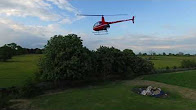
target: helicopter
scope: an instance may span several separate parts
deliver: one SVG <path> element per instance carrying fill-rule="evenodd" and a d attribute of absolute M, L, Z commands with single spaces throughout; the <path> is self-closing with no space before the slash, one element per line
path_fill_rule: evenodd
<path fill-rule="evenodd" d="M 93 28 L 94 32 L 92 32 L 96 34 L 94 35 L 101 35 L 108 34 L 108 32 L 107 34 L 109 27 L 110 29 L 110 24 L 118 23 L 128 21 L 132 21 L 133 25 L 135 21 L 135 16 L 132 17 L 132 19 L 121 20 L 109 22 L 106 22 L 104 16 L 117 16 L 128 15 L 126 14 L 122 14 L 108 15 L 95 15 L 81 14 L 76 14 L 79 16 L 101 16 L 101 21 L 96 22 L 93 26 Z M 100 34 L 101 32 L 106 32 L 101 34 Z"/>

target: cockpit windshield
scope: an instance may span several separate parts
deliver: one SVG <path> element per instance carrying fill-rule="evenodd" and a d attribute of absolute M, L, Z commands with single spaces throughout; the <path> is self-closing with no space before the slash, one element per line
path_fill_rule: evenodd
<path fill-rule="evenodd" d="M 93 27 L 95 27 L 99 25 L 101 25 L 101 23 L 103 22 L 99 21 L 95 23 Z"/>

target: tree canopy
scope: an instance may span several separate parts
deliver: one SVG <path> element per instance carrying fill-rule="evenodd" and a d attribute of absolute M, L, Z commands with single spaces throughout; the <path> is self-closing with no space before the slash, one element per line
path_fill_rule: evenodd
<path fill-rule="evenodd" d="M 114 76 L 126 78 L 127 77 L 132 77 L 137 76 L 143 74 L 150 74 L 153 70 L 153 64 L 149 61 L 148 61 L 136 56 L 134 52 L 130 49 L 126 49 L 122 51 L 113 47 L 100 46 L 96 51 L 92 51 L 83 46 L 82 41 L 77 35 L 73 34 L 69 34 L 64 36 L 60 35 L 56 35 L 50 39 L 44 49 L 44 57 L 40 62 L 40 70 L 39 77 L 43 80 L 50 80 L 54 81 L 59 80 L 74 80 L 92 78 L 102 79 L 105 80 L 109 78 Z"/>

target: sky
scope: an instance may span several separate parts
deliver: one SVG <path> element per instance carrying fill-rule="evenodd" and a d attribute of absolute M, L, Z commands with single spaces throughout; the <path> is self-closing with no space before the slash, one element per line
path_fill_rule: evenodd
<path fill-rule="evenodd" d="M 119 49 L 132 49 L 135 53 L 142 52 L 153 52 L 160 53 L 164 52 L 169 53 L 176 53 L 181 52 L 193 54 L 196 54 L 196 16 L 196 0 L 0 0 L 0 46 L 5 45 L 3 44 L 14 42 L 26 48 L 43 48 L 47 43 L 47 42 L 52 36 L 57 35 L 77 34 L 83 41 L 83 45 L 92 50 L 94 50 L 100 47 L 100 45 L 109 47 L 113 46 Z M 105 21 L 112 21 L 132 18 L 132 16 L 136 16 L 134 25 L 132 22 L 125 22 L 116 24 L 112 24 L 107 35 L 94 35 L 92 28 L 95 22 L 102 20 L 100 17 L 87 17 L 77 16 L 77 14 L 129 14 L 126 16 L 109 16 L 105 17 Z"/>

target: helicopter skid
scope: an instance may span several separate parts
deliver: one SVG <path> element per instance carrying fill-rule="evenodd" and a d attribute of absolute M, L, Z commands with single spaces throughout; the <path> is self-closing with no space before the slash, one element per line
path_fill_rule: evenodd
<path fill-rule="evenodd" d="M 108 33 L 108 31 L 95 31 L 91 33 L 94 33 L 94 35 L 107 35 Z"/>

